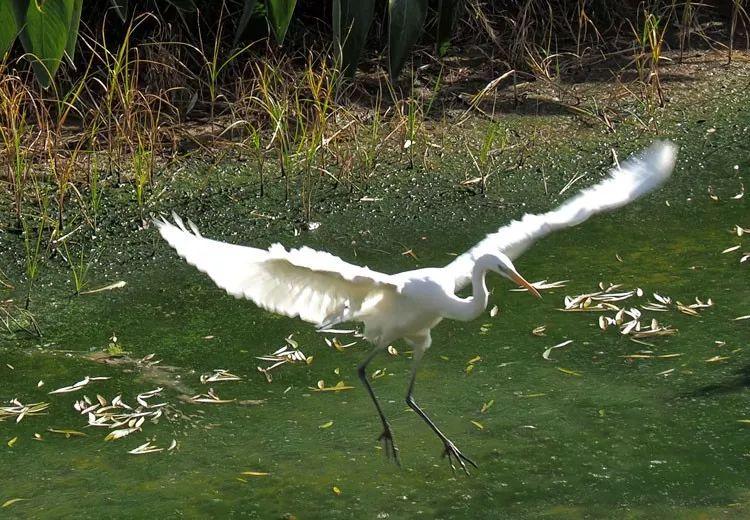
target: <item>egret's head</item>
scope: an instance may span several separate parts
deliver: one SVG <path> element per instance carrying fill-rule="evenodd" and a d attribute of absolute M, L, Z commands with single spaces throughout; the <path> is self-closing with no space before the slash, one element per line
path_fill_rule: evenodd
<path fill-rule="evenodd" d="M 533 295 L 538 298 L 542 298 L 537 289 L 531 285 L 528 281 L 519 274 L 509 257 L 503 253 L 493 253 L 489 269 L 505 277 L 515 283 L 519 286 L 526 289 Z"/>

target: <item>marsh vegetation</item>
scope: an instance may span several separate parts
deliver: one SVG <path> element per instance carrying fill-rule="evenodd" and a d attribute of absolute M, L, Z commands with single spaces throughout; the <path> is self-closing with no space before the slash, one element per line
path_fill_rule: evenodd
<path fill-rule="evenodd" d="M 103 507 L 91 490 L 105 484 L 118 492 L 106 507 L 113 516 L 173 515 L 349 516 L 359 513 L 450 518 L 488 516 L 502 507 L 514 516 L 692 516 L 747 513 L 747 383 L 748 269 L 746 172 L 750 165 L 746 3 L 651 2 L 604 9 L 599 2 L 467 2 L 457 5 L 449 47 L 437 36 L 442 2 L 425 2 L 424 33 L 409 51 L 398 75 L 389 67 L 387 2 L 377 2 L 354 78 L 337 53 L 331 20 L 334 3 L 298 2 L 280 45 L 265 2 L 257 2 L 238 38 L 245 2 L 195 2 L 199 10 L 178 10 L 175 2 L 118 2 L 126 11 L 93 12 L 84 4 L 72 63 L 65 56 L 43 89 L 20 39 L 0 64 L 0 465 L 24 469 L 2 486 L 0 511 L 54 518 Z M 228 299 L 167 251 L 150 226 L 151 215 L 174 210 L 197 221 L 208 236 L 265 247 L 275 241 L 320 247 L 387 272 L 443 263 L 510 218 L 549 208 L 655 137 L 668 137 L 682 146 L 678 171 L 663 191 L 627 210 L 541 243 L 521 264 L 546 295 L 541 305 L 520 297 L 495 279 L 489 315 L 472 324 L 441 326 L 441 341 L 429 352 L 420 391 L 443 425 L 460 436 L 481 467 L 477 478 L 455 481 L 446 471 L 430 435 L 401 435 L 404 472 L 393 470 L 378 455 L 368 397 L 352 382 L 365 345 L 345 335 L 318 336 L 312 329 Z M 398 435 L 418 423 L 401 405 L 410 349 L 396 344 L 372 374 Z M 372 487 L 361 483 L 365 474 L 388 475 Z"/>

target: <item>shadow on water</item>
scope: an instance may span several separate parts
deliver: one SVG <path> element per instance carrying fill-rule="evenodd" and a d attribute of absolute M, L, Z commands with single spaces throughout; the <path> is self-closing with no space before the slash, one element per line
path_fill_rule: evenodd
<path fill-rule="evenodd" d="M 733 372 L 733 375 L 719 382 L 706 385 L 683 395 L 686 397 L 713 397 L 729 393 L 744 392 L 750 388 L 750 365 L 746 365 Z"/>

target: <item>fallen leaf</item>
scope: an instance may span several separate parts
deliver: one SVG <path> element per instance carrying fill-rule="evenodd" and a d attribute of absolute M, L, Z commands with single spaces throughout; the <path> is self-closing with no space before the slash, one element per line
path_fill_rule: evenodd
<path fill-rule="evenodd" d="M 550 358 L 549 357 L 553 349 L 565 347 L 565 346 L 570 344 L 573 343 L 573 340 L 568 340 L 566 341 L 558 344 L 548 348 L 543 352 L 542 356 L 545 360 L 549 360 Z"/>
<path fill-rule="evenodd" d="M 15 503 L 22 501 L 28 501 L 31 499 L 21 498 L 14 498 L 9 500 L 8 500 L 2 504 L 1 508 L 6 508 L 10 506 Z"/>
<path fill-rule="evenodd" d="M 69 430 L 55 429 L 49 428 L 48 431 L 54 433 L 65 435 L 66 438 L 69 438 L 73 436 L 86 436 L 86 434 L 82 432 L 74 430 Z"/>

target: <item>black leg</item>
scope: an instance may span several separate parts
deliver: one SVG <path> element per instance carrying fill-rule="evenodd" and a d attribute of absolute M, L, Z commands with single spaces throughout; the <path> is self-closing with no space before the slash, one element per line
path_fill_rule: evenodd
<path fill-rule="evenodd" d="M 386 456 L 392 459 L 400 467 L 400 462 L 398 456 L 398 449 L 394 443 L 391 428 L 382 410 L 378 400 L 370 383 L 367 378 L 366 369 L 368 365 L 372 360 L 382 349 L 376 346 L 368 355 L 366 359 L 358 366 L 358 374 L 361 381 L 366 388 L 377 410 L 383 426 L 383 431 L 379 438 L 383 443 Z"/>
<path fill-rule="evenodd" d="M 441 440 L 444 445 L 444 449 L 443 456 L 448 458 L 452 470 L 455 472 L 454 460 L 459 463 L 464 472 L 468 475 L 470 475 L 465 463 L 468 463 L 477 468 L 476 464 L 462 453 L 448 437 L 444 435 L 436 425 L 418 405 L 413 398 L 413 390 L 416 378 L 418 360 L 416 357 L 414 364 L 406 398 L 407 405 L 419 415 L 430 427 Z"/>

